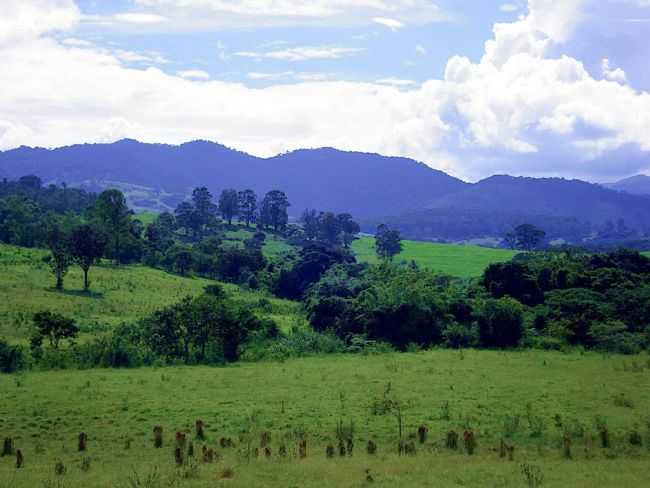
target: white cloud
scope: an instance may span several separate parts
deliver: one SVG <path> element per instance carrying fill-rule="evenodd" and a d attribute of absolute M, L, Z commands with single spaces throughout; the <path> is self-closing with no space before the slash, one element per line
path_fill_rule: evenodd
<path fill-rule="evenodd" d="M 390 77 L 391 78 L 385 78 L 376 80 L 376 83 L 384 85 L 388 85 L 400 87 L 407 87 L 417 85 L 417 82 L 413 80 L 402 79 Z"/>
<path fill-rule="evenodd" d="M 376 17 L 371 20 L 375 23 L 382 25 L 388 28 L 394 32 L 406 26 L 405 24 L 397 20 L 389 18 L 381 17 Z"/>
<path fill-rule="evenodd" d="M 185 70 L 177 72 L 177 75 L 183 78 L 188 79 L 205 80 L 209 80 L 210 76 L 207 72 L 200 70 Z"/>
<path fill-rule="evenodd" d="M 78 23 L 81 15 L 79 10 L 73 0 L 2 0 L 0 19 L 0 45 L 32 38 L 51 31 L 71 29 Z"/>
<path fill-rule="evenodd" d="M 75 38 L 67 38 L 62 41 L 63 44 L 68 46 L 85 47 L 92 47 L 94 44 L 91 42 L 86 40 Z"/>
<path fill-rule="evenodd" d="M 233 56 L 261 59 L 267 59 L 287 61 L 301 61 L 331 59 L 338 59 L 365 51 L 365 49 L 328 46 L 320 46 L 316 47 L 304 46 L 302 47 L 296 47 L 279 50 L 263 52 L 257 51 L 245 51 L 235 52 Z"/>
<path fill-rule="evenodd" d="M 620 68 L 613 68 L 610 63 L 609 59 L 604 58 L 601 63 L 601 67 L 602 73 L 605 78 L 609 80 L 614 81 L 621 83 L 627 83 L 627 78 L 626 73 Z"/>
<path fill-rule="evenodd" d="M 427 54 L 427 50 L 424 46 L 420 45 L 417 45 L 415 48 L 416 53 L 420 55 L 425 55 Z"/>
<path fill-rule="evenodd" d="M 432 0 L 136 0 L 137 7 L 170 19 L 168 27 L 194 30 L 218 27 L 223 28 L 239 28 L 244 27 L 259 28 L 275 26 L 305 26 L 314 25 L 347 27 L 372 24 L 374 18 L 386 18 L 401 24 L 412 23 L 421 25 L 436 22 L 445 22 L 450 20 L 450 15 L 444 11 Z"/>
<path fill-rule="evenodd" d="M 215 140 L 264 157 L 295 148 L 328 146 L 412 157 L 462 177 L 477 178 L 497 171 L 504 172 L 576 176 L 601 172 L 622 175 L 638 170 L 641 159 L 650 155 L 650 94 L 608 79 L 594 78 L 579 60 L 559 54 L 579 23 L 590 22 L 589 8 L 601 0 L 564 0 L 560 5 L 550 0 L 530 0 L 529 13 L 512 23 L 498 25 L 479 63 L 460 56 L 449 59 L 443 79 L 431 79 L 418 86 L 395 82 L 390 84 L 311 80 L 306 77 L 320 74 L 292 73 L 267 88 L 249 88 L 240 83 L 188 79 L 153 68 L 139 69 L 124 64 L 133 54 L 153 58 L 150 53 L 120 54 L 95 47 L 67 45 L 39 34 L 71 24 L 51 21 L 0 45 L 0 108 L 0 149 L 24 144 L 50 146 L 110 140 L 127 136 L 150 142 L 178 143 L 197 138 Z M 277 55 L 280 59 L 307 59 L 305 52 Z M 31 7 L 48 9 L 34 0 L 25 0 Z M 250 78 L 272 80 L 260 72 Z M 287 49 L 266 51 L 261 54 L 291 52 Z M 621 150 L 634 157 L 616 158 Z"/>
<path fill-rule="evenodd" d="M 509 13 L 511 12 L 515 12 L 519 10 L 519 6 L 515 4 L 511 3 L 507 3 L 500 5 L 500 11 Z"/>
<path fill-rule="evenodd" d="M 154 51 L 137 52 L 125 50 L 116 50 L 114 54 L 121 61 L 129 63 L 165 64 L 170 62 L 158 52 Z"/>
<path fill-rule="evenodd" d="M 133 13 L 128 12 L 124 13 L 119 13 L 112 16 L 112 18 L 119 22 L 123 22 L 127 23 L 144 25 L 157 24 L 167 21 L 167 18 L 160 15 L 143 13 Z"/>

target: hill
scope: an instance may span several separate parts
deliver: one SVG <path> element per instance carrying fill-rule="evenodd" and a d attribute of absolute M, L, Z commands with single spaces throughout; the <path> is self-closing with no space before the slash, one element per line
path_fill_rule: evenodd
<path fill-rule="evenodd" d="M 27 174 L 35 174 L 47 182 L 62 182 L 95 190 L 111 187 L 119 188 L 126 193 L 133 209 L 171 209 L 197 186 L 207 186 L 215 195 L 225 188 L 252 188 L 260 195 L 272 189 L 281 189 L 289 195 L 292 215 L 299 216 L 305 208 L 327 209 L 336 212 L 348 212 L 359 218 L 395 214 L 410 208 L 420 208 L 436 196 L 458 191 L 468 184 L 410 159 L 386 157 L 374 154 L 346 152 L 328 148 L 296 151 L 267 159 L 258 158 L 211 142 L 195 141 L 177 146 L 141 143 L 133 140 L 124 140 L 111 144 L 82 144 L 50 150 L 24 147 L 0 153 L 0 177 L 14 179 Z"/>
<path fill-rule="evenodd" d="M 73 266 L 66 278 L 64 292 L 56 291 L 53 286 L 53 278 L 47 265 L 42 259 L 46 251 L 0 245 L 0 336 L 11 339 L 25 340 L 29 337 L 32 317 L 35 312 L 49 310 L 74 318 L 83 333 L 101 333 L 120 323 L 135 321 L 148 315 L 159 308 L 170 305 L 189 295 L 199 295 L 210 281 L 204 279 L 183 277 L 139 265 L 115 267 L 106 263 L 93 268 L 90 273 L 92 294 L 82 293 L 82 276 L 80 270 Z M 292 302 L 267 297 L 261 292 L 245 291 L 234 285 L 225 284 L 225 288 L 234 297 L 256 308 L 263 297 L 271 303 L 270 307 L 264 303 L 263 314 L 275 319 L 279 325 L 288 327 L 294 323 L 300 307 Z"/>
<path fill-rule="evenodd" d="M 404 261 L 409 262 L 414 261 L 421 267 L 453 276 L 465 278 L 480 276 L 488 265 L 493 263 L 509 261 L 517 252 L 503 249 L 493 249 L 475 246 L 450 245 L 404 240 L 403 244 L 404 248 L 403 252 L 395 257 L 396 262 Z M 374 246 L 374 237 L 362 237 L 354 242 L 352 246 L 360 262 L 376 263 L 378 260 Z"/>
<path fill-rule="evenodd" d="M 471 210 L 479 210 L 485 212 L 503 212 L 528 216 L 571 217 L 597 224 L 602 224 L 608 221 L 615 222 L 619 219 L 624 219 L 627 225 L 636 228 L 650 228 L 650 199 L 619 193 L 597 185 L 578 180 L 569 180 L 557 178 L 535 178 L 500 175 L 485 179 L 457 193 L 440 197 L 430 203 L 428 208 L 451 208 Z"/>
<path fill-rule="evenodd" d="M 637 175 L 624 179 L 614 183 L 604 184 L 605 187 L 615 190 L 631 194 L 640 195 L 646 195 L 650 196 L 650 176 L 644 175 Z"/>

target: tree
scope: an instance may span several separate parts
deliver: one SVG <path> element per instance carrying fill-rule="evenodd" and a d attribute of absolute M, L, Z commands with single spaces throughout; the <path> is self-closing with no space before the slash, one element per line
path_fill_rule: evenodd
<path fill-rule="evenodd" d="M 122 241 L 128 239 L 127 235 L 131 229 L 131 212 L 128 207 L 124 195 L 119 190 L 111 189 L 101 193 L 91 212 L 109 236 L 109 253 L 116 263 L 120 263 L 122 259 L 121 250 Z"/>
<path fill-rule="evenodd" d="M 238 203 L 240 212 L 240 216 L 244 218 L 247 228 L 254 221 L 257 209 L 257 196 L 255 192 L 251 189 L 247 189 L 242 191 L 238 193 Z"/>
<path fill-rule="evenodd" d="M 32 343 L 37 342 L 39 337 L 42 342 L 42 338 L 47 338 L 50 344 L 54 349 L 58 349 L 61 340 L 67 339 L 71 341 L 76 338 L 79 332 L 79 328 L 75 325 L 73 320 L 65 317 L 59 314 L 48 311 L 35 313 L 33 320 L 36 330 L 36 337 L 32 339 Z"/>
<path fill-rule="evenodd" d="M 192 202 L 195 216 L 194 221 L 195 229 L 197 233 L 198 240 L 202 239 L 205 233 L 205 229 L 214 219 L 217 209 L 212 200 L 212 195 L 206 187 L 194 188 L 192 195 Z"/>
<path fill-rule="evenodd" d="M 237 216 L 239 213 L 239 199 L 237 191 L 233 189 L 227 189 L 222 191 L 219 201 L 219 210 L 223 218 L 229 222 L 227 223 L 231 226 L 233 217 Z"/>
<path fill-rule="evenodd" d="M 308 240 L 313 240 L 318 237 L 320 225 L 318 212 L 314 209 L 305 209 L 301 217 L 300 221 L 302 225 L 305 236 Z"/>
<path fill-rule="evenodd" d="M 71 235 L 70 244 L 71 254 L 75 263 L 80 266 L 84 274 L 84 290 L 88 291 L 90 286 L 88 278 L 89 269 L 100 260 L 104 253 L 106 246 L 106 239 L 104 235 L 94 227 L 87 224 L 83 224 L 74 229 Z"/>
<path fill-rule="evenodd" d="M 481 344 L 485 347 L 493 347 L 502 348 L 515 347 L 519 342 L 523 334 L 523 308 L 521 304 L 513 299 L 507 297 L 496 300 L 490 299 L 486 301 L 477 313 L 477 320 Z"/>
<path fill-rule="evenodd" d="M 286 195 L 284 192 L 277 190 L 273 190 L 266 194 L 262 202 L 260 212 L 260 224 L 264 227 L 272 226 L 275 232 L 280 228 L 284 228 L 288 222 L 288 215 L 287 210 L 290 204 Z"/>
<path fill-rule="evenodd" d="M 324 212 L 319 217 L 319 237 L 322 242 L 328 245 L 333 246 L 337 245 L 340 239 L 341 229 L 340 223 L 336 216 L 331 212 Z"/>
<path fill-rule="evenodd" d="M 177 225 L 191 235 L 196 235 L 198 232 L 199 224 L 197 219 L 197 215 L 193 206 L 190 202 L 181 202 L 176 208 L 174 212 Z"/>
<path fill-rule="evenodd" d="M 348 213 L 343 213 L 336 216 L 342 233 L 342 239 L 344 247 L 348 248 L 354 240 L 356 235 L 361 231 L 361 229 L 358 223 L 354 221 L 352 215 Z"/>
<path fill-rule="evenodd" d="M 395 255 L 401 253 L 403 248 L 401 240 L 401 233 L 397 230 L 392 230 L 384 224 L 378 226 L 376 233 L 375 240 L 376 254 L 382 259 L 392 261 Z"/>
<path fill-rule="evenodd" d="M 50 255 L 46 259 L 52 271 L 56 278 L 56 290 L 63 290 L 63 280 L 68 271 L 69 267 L 72 262 L 72 257 L 70 251 L 70 236 L 63 229 L 61 223 L 55 220 L 50 223 L 47 233 L 47 244 L 50 251 Z"/>
<path fill-rule="evenodd" d="M 531 251 L 537 248 L 543 241 L 546 235 L 544 231 L 530 224 L 524 224 L 515 228 L 514 230 L 517 247 L 527 251 Z"/>

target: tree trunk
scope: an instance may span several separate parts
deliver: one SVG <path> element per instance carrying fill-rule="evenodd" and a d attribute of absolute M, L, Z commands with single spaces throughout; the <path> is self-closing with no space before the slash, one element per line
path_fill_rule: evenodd
<path fill-rule="evenodd" d="M 63 278 L 61 274 L 59 273 L 57 273 L 56 278 L 56 289 L 58 290 L 62 290 L 63 288 Z"/>
<path fill-rule="evenodd" d="M 85 268 L 83 269 L 84 275 L 84 291 L 88 291 L 89 289 L 89 285 L 88 276 L 89 268 Z"/>

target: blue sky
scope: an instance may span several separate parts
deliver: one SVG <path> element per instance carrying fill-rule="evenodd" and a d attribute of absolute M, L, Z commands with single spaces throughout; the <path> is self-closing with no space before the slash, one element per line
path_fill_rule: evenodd
<path fill-rule="evenodd" d="M 23 145 L 51 147 L 87 142 L 110 142 L 126 137 L 148 142 L 175 144 L 203 138 L 263 157 L 297 149 L 328 146 L 340 149 L 409 157 L 472 182 L 499 173 L 608 181 L 650 171 L 650 0 L 63 0 L 1 0 L 0 35 L 0 151 Z"/>
<path fill-rule="evenodd" d="M 397 30 L 371 21 L 356 26 L 292 26 L 257 28 L 250 26 L 226 28 L 189 28 L 178 31 L 165 28 L 166 21 L 156 25 L 121 26 L 112 30 L 89 22 L 79 30 L 80 37 L 108 47 L 121 46 L 131 51 L 142 52 L 152 51 L 161 53 L 167 62 L 158 64 L 163 71 L 175 72 L 199 69 L 209 74 L 211 78 L 241 82 L 251 86 L 266 86 L 280 82 L 285 83 L 300 82 L 298 78 L 287 73 L 319 75 L 328 79 L 355 81 L 406 80 L 420 83 L 433 77 L 441 78 L 449 57 L 462 54 L 477 62 L 482 57 L 484 41 L 490 37 L 494 22 L 512 21 L 524 10 L 522 5 L 495 0 L 469 1 L 449 1 L 437 3 L 448 19 L 424 24 L 406 24 Z M 336 59 L 309 59 L 298 61 L 240 56 L 242 52 L 259 53 L 280 52 L 304 46 L 349 49 L 349 54 L 342 54 Z M 85 15 L 106 17 L 125 12 L 140 13 L 161 12 L 126 0 L 116 1 L 81 0 L 76 3 Z M 148 62 L 133 62 L 133 66 L 143 66 Z"/>

